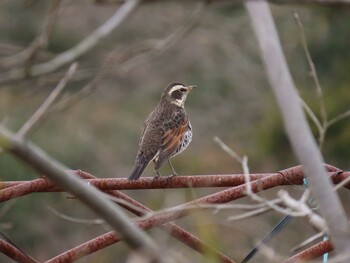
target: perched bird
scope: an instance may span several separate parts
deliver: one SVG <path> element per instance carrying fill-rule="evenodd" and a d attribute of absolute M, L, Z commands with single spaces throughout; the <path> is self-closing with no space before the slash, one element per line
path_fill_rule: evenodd
<path fill-rule="evenodd" d="M 166 87 L 163 92 L 159 103 L 155 109 L 150 114 L 144 122 L 142 134 L 140 139 L 138 152 L 136 158 L 135 167 L 128 179 L 131 180 L 137 180 L 141 175 L 148 164 L 153 160 L 157 177 L 160 176 L 159 170 L 166 160 L 168 162 L 174 175 L 177 175 L 169 159 L 184 151 L 190 143 L 192 139 L 192 128 L 184 106 L 188 93 L 197 86 L 186 86 L 177 82 L 173 82 Z"/>

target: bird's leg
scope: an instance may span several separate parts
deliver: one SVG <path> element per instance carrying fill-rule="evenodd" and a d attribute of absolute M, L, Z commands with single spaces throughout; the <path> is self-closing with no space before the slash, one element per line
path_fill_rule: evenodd
<path fill-rule="evenodd" d="M 156 180 L 161 177 L 161 175 L 159 171 L 155 169 L 154 170 L 156 174 L 153 179 L 154 180 Z M 154 165 L 156 165 L 155 161 L 153 160 Z"/>
<path fill-rule="evenodd" d="M 154 176 L 153 180 L 156 180 L 161 177 L 161 175 L 158 170 L 155 170 L 155 171 L 157 175 L 155 176 Z"/>
<path fill-rule="evenodd" d="M 172 174 L 167 178 L 171 178 L 178 175 L 175 170 L 169 158 L 168 161 L 168 162 L 172 170 Z"/>

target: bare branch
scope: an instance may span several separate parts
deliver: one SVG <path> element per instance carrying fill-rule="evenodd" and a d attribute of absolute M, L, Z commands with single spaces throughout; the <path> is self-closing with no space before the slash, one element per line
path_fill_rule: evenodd
<path fill-rule="evenodd" d="M 253 200 L 261 204 L 264 204 L 271 209 L 272 209 L 286 215 L 292 215 L 292 214 L 289 210 L 286 210 L 277 205 L 273 202 L 269 200 L 263 198 L 259 196 L 252 191 L 251 180 L 249 171 L 248 160 L 247 156 L 240 157 L 237 153 L 236 153 L 229 147 L 219 138 L 216 135 L 213 140 L 218 143 L 222 149 L 237 161 L 241 164 L 244 173 L 244 177 L 246 188 L 246 195 L 250 197 Z M 260 213 L 266 211 L 266 207 L 265 209 L 261 209 L 256 213 Z M 254 212 L 254 211 L 250 213 L 248 213 L 248 217 L 255 213 Z M 242 217 L 238 217 L 238 218 L 239 219 L 247 217 L 247 215 L 243 215 Z M 293 214 L 294 216 L 302 216 L 302 214 Z M 233 217 L 236 219 L 237 217 Z"/>
<path fill-rule="evenodd" d="M 299 98 L 301 103 L 305 111 L 309 116 L 316 126 L 318 130 L 320 137 L 320 135 L 324 129 L 324 128 L 319 120 L 315 114 L 305 101 L 300 97 Z"/>
<path fill-rule="evenodd" d="M 318 233 L 307 239 L 298 245 L 292 248 L 292 249 L 290 250 L 294 252 L 299 250 L 309 245 L 315 241 L 319 239 L 324 237 L 325 233 L 321 232 L 319 233 Z"/>
<path fill-rule="evenodd" d="M 17 262 L 22 263 L 37 263 L 39 262 L 29 256 L 18 248 L 11 242 L 8 242 L 6 235 L 5 237 L 1 232 L 0 236 L 2 236 L 2 238 L 0 238 L 0 252 L 11 258 Z"/>
<path fill-rule="evenodd" d="M 49 108 L 64 88 L 69 80 L 71 79 L 76 70 L 78 65 L 77 63 L 73 63 L 69 68 L 66 74 L 62 79 L 44 102 L 37 110 L 24 124 L 20 129 L 17 134 L 18 136 L 23 137 L 27 136 L 30 131 L 36 126 L 37 126 L 42 119 Z"/>
<path fill-rule="evenodd" d="M 285 128 L 295 153 L 302 164 L 310 184 L 310 188 L 318 201 L 322 215 L 324 215 L 330 229 L 331 236 L 338 253 L 345 253 L 350 245 L 350 230 L 347 218 L 338 196 L 333 192 L 333 188 L 324 168 L 322 165 L 323 159 L 318 149 L 299 103 L 299 99 L 282 50 L 276 28 L 266 1 L 260 1 L 258 2 L 244 2 L 247 8 L 260 46 L 264 63 L 267 71 L 268 77 L 282 112 Z"/>
<path fill-rule="evenodd" d="M 65 109 L 72 105 L 76 105 L 77 102 L 89 95 L 96 89 L 97 89 L 99 82 L 110 70 L 113 61 L 112 59 L 115 52 L 116 54 L 116 49 L 114 49 L 104 60 L 102 64 L 92 80 L 84 87 L 80 90 L 67 98 L 62 100 L 54 105 L 48 113 L 48 114 L 52 114 Z"/>
<path fill-rule="evenodd" d="M 307 42 L 303 25 L 297 12 L 294 12 L 294 17 L 298 26 L 299 29 L 301 42 L 311 71 L 311 75 L 314 81 L 316 87 L 317 95 L 319 102 L 321 117 L 324 126 L 327 121 L 327 115 L 322 88 L 319 80 L 316 68 L 311 57 L 310 52 L 308 48 Z"/>
<path fill-rule="evenodd" d="M 295 211 L 300 212 L 301 216 L 305 216 L 309 218 L 309 222 L 320 231 L 327 233 L 328 233 L 328 228 L 326 222 L 322 217 L 315 213 L 306 205 L 305 200 L 302 200 L 298 201 L 290 197 L 290 196 L 287 191 L 283 190 L 280 190 L 278 194 L 283 201 L 286 205 L 288 207 Z"/>
<path fill-rule="evenodd" d="M 47 207 L 48 210 L 53 213 L 57 217 L 70 222 L 79 224 L 94 225 L 100 225 L 105 223 L 105 221 L 100 219 L 89 219 L 75 218 L 64 214 L 58 211 L 51 207 Z"/>
<path fill-rule="evenodd" d="M 70 172 L 64 166 L 48 156 L 38 148 L 18 137 L 16 137 L 0 125 L 0 147 L 13 154 L 24 162 L 28 164 L 38 172 L 45 175 L 62 187 L 77 197 L 109 223 L 125 240 L 129 246 L 144 252 L 145 256 L 156 260 L 156 262 L 165 262 L 166 260 L 161 259 L 158 249 L 154 242 L 144 233 L 131 224 L 129 219 L 121 209 L 108 199 L 104 198 L 103 194 L 95 188 L 88 185 L 80 179 L 75 176 Z"/>
<path fill-rule="evenodd" d="M 53 0 L 44 23 L 41 31 L 37 37 L 26 49 L 19 53 L 13 56 L 1 59 L 1 65 L 5 67 L 13 67 L 14 65 L 22 63 L 23 61 L 27 61 L 26 67 L 29 69 L 38 53 L 42 49 L 46 48 L 50 36 L 53 30 L 54 25 L 57 18 L 60 4 L 62 0 Z"/>
<path fill-rule="evenodd" d="M 158 56 L 178 42 L 178 41 L 183 39 L 199 22 L 203 18 L 203 14 L 207 5 L 205 1 L 198 3 L 195 8 L 191 15 L 175 30 L 164 39 L 152 39 L 144 41 L 130 48 L 127 52 L 123 52 L 122 57 L 123 62 L 121 65 L 121 70 L 125 72 L 129 71 L 131 68 L 145 60 L 149 56 Z"/>
<path fill-rule="evenodd" d="M 107 36 L 124 21 L 131 12 L 137 7 L 141 0 L 126 0 L 123 4 L 115 13 L 113 16 L 91 34 L 75 46 L 72 48 L 60 54 L 53 59 L 49 61 L 39 64 L 35 65 L 31 67 L 29 76 L 34 77 L 50 73 L 58 69 L 67 64 L 71 63 L 97 45 L 101 40 Z M 2 84 L 11 81 L 25 79 L 28 75 L 28 71 L 27 73 L 24 67 L 20 69 L 14 69 L 4 74 L 0 75 L 0 84 Z"/>
<path fill-rule="evenodd" d="M 237 162 L 242 163 L 242 158 L 234 151 L 223 142 L 218 136 L 214 136 L 214 140 L 222 149 L 224 151 L 236 160 Z"/>
<path fill-rule="evenodd" d="M 170 234 L 177 239 L 193 249 L 200 253 L 209 252 L 217 256 L 217 258 L 221 260 L 220 262 L 225 263 L 234 263 L 234 261 L 229 258 L 225 255 L 219 251 L 218 251 L 202 241 L 194 235 L 175 224 L 170 222 L 165 224 L 161 226 L 161 230 L 162 229 Z M 93 242 L 88 242 L 70 250 L 48 261 L 52 263 L 59 262 L 65 262 L 69 261 L 73 258 L 76 260 L 83 256 L 109 245 L 111 241 L 118 242 L 118 239 L 113 238 L 107 232 L 107 236 L 111 237 L 111 239 L 94 239 Z M 107 191 L 108 194 L 118 199 L 118 202 L 120 205 L 136 215 L 142 216 L 153 212 L 150 209 L 133 199 L 119 191 L 113 190 L 115 191 Z M 95 177 L 89 174 L 80 171 L 79 176 L 85 179 L 94 179 Z M 96 244 L 96 240 L 102 240 Z M 119 202 L 121 199 L 125 202 Z"/>
<path fill-rule="evenodd" d="M 317 244 L 295 255 L 284 261 L 282 262 L 285 263 L 294 263 L 308 261 L 312 260 L 319 257 L 328 252 L 330 252 L 334 249 L 332 243 L 328 240 L 329 241 L 324 241 Z"/>
<path fill-rule="evenodd" d="M 339 115 L 328 121 L 327 126 L 328 127 L 344 119 L 349 117 L 350 115 L 350 110 L 347 111 Z"/>
<path fill-rule="evenodd" d="M 131 182 L 125 178 L 86 179 L 88 184 L 104 191 L 119 189 L 117 190 L 144 189 L 159 189 L 182 188 L 218 187 L 230 187 L 239 186 L 245 184 L 245 179 L 243 174 L 232 174 L 230 175 L 206 175 L 184 176 L 179 176 L 170 180 L 166 178 L 160 178 L 154 181 L 153 177 L 144 177 L 134 182 Z M 45 176 L 31 181 L 9 182 L 1 182 L 0 186 L 2 190 L 0 192 L 0 202 L 5 201 L 36 192 L 55 192 L 63 190 L 45 178 Z M 269 187 L 285 185 L 302 185 L 304 176 L 300 166 L 295 166 L 276 173 L 254 174 L 249 175 L 252 182 L 259 180 L 269 178 Z M 335 171 L 334 166 L 326 165 L 330 169 L 329 176 L 336 185 L 350 177 L 350 172 L 341 172 Z M 78 170 L 70 172 L 80 176 L 84 172 Z M 344 185 L 349 189 L 350 185 Z"/>

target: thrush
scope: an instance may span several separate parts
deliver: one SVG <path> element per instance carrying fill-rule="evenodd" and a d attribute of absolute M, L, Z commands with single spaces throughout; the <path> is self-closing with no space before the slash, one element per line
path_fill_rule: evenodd
<path fill-rule="evenodd" d="M 197 86 L 186 86 L 177 82 L 173 82 L 166 87 L 163 92 L 159 103 L 155 109 L 151 112 L 144 122 L 141 138 L 140 139 L 138 152 L 136 158 L 134 169 L 128 179 L 131 180 L 137 180 L 142 174 L 144 170 L 152 160 L 154 163 L 154 168 L 157 174 L 157 177 L 160 176 L 159 169 L 167 160 L 172 170 L 174 176 L 176 173 L 170 161 L 171 158 L 185 150 L 192 140 L 192 127 L 184 107 L 187 96 L 192 89 Z"/>

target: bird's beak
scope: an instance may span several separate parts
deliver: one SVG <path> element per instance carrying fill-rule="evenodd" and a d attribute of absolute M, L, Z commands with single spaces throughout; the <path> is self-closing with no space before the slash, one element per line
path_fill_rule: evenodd
<path fill-rule="evenodd" d="M 190 91 L 198 86 L 194 85 L 189 85 L 191 86 L 187 86 L 188 91 Z"/>

